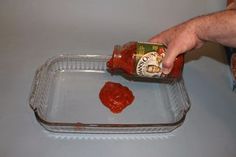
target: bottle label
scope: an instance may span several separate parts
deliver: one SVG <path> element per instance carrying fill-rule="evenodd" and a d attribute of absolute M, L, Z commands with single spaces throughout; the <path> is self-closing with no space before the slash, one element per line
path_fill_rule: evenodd
<path fill-rule="evenodd" d="M 137 43 L 136 56 L 136 73 L 138 76 L 145 77 L 163 77 L 164 75 L 162 72 L 162 61 L 166 51 L 166 46 L 162 44 L 156 44 L 145 42 L 139 42 Z"/>

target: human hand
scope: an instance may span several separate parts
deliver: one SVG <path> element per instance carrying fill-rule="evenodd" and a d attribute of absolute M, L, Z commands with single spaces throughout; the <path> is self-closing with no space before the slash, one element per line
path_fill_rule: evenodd
<path fill-rule="evenodd" d="M 162 71 L 164 74 L 168 74 L 172 70 L 174 62 L 177 56 L 190 50 L 201 47 L 203 45 L 204 41 L 199 38 L 197 33 L 196 32 L 196 28 L 198 24 L 197 21 L 193 19 L 173 27 L 157 35 L 156 35 L 149 40 L 149 42 L 158 43 L 162 43 L 166 45 L 167 47 L 167 51 L 162 63 L 163 68 Z"/>
<path fill-rule="evenodd" d="M 228 0 L 227 3 L 227 9 L 236 9 L 236 4 L 235 0 Z"/>

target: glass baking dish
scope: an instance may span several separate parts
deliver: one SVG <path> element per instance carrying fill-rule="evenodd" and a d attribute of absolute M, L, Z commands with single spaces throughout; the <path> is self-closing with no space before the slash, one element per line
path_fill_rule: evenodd
<path fill-rule="evenodd" d="M 102 133 L 107 134 L 128 133 L 126 134 L 139 133 L 143 134 L 150 133 L 158 133 L 169 132 L 180 126 L 184 121 L 187 113 L 190 107 L 190 103 L 188 95 L 185 88 L 183 79 L 176 80 L 160 81 L 130 78 L 126 76 L 118 75 L 111 75 L 107 70 L 106 63 L 111 56 L 89 55 L 61 55 L 48 60 L 36 71 L 29 99 L 29 103 L 35 114 L 36 118 L 41 125 L 46 129 L 53 132 L 76 133 Z M 134 102 L 117 115 L 113 113 L 100 102 L 99 95 L 100 90 L 107 81 L 117 82 L 128 87 L 133 93 L 135 97 Z"/>

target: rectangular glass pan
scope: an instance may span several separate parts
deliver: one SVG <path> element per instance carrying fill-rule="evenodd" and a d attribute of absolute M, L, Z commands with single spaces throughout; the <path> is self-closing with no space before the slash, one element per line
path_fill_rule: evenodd
<path fill-rule="evenodd" d="M 190 106 L 190 102 L 182 78 L 178 80 L 161 82 L 128 79 L 120 75 L 111 75 L 106 68 L 106 63 L 111 56 L 85 55 L 60 55 L 46 61 L 36 72 L 33 82 L 32 89 L 30 94 L 29 103 L 35 114 L 37 120 L 47 130 L 55 132 L 82 133 L 131 133 L 152 133 L 169 132 L 180 126 L 184 121 Z M 129 88 L 133 93 L 135 97 L 134 102 L 118 114 L 114 114 L 102 104 L 99 98 L 99 94 L 100 90 L 107 81 L 117 82 Z"/>

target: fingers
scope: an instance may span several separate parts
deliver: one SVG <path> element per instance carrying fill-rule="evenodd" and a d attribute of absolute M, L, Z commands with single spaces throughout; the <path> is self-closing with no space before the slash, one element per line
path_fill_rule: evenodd
<path fill-rule="evenodd" d="M 157 43 L 163 40 L 162 37 L 161 39 L 159 35 L 155 35 L 157 36 L 154 36 L 148 40 L 150 42 Z"/>
<path fill-rule="evenodd" d="M 156 35 L 149 39 L 148 41 L 154 43 L 161 43 L 167 45 L 168 45 L 168 40 L 165 34 L 161 33 L 161 34 Z"/>
<path fill-rule="evenodd" d="M 175 38 L 171 40 L 168 43 L 168 39 L 162 34 L 163 35 L 159 34 L 161 35 L 157 35 L 150 39 L 149 42 L 158 43 L 162 43 L 166 45 L 167 47 L 167 51 L 165 57 L 163 58 L 162 65 L 162 72 L 165 74 L 169 74 L 171 71 L 174 65 L 175 60 L 178 55 L 182 53 L 183 53 L 188 50 L 188 46 L 185 46 L 188 44 L 182 44 L 185 43 L 181 40 Z"/>
<path fill-rule="evenodd" d="M 162 66 L 162 72 L 165 74 L 169 74 L 171 71 L 174 65 L 175 60 L 178 55 L 184 52 L 185 51 L 181 50 L 181 47 L 179 47 L 175 44 L 174 43 L 170 43 L 168 46 L 167 52 L 164 58 L 163 57 Z"/>
<path fill-rule="evenodd" d="M 173 66 L 175 59 L 179 53 L 180 52 L 176 47 L 174 43 L 173 45 L 173 41 L 169 39 L 171 36 L 167 31 L 165 32 L 163 32 L 158 35 L 155 36 L 149 39 L 149 42 L 158 43 L 162 43 L 166 45 L 168 47 L 167 50 L 166 56 L 163 58 L 162 67 L 162 72 L 165 74 L 169 74 L 173 67 Z"/>
<path fill-rule="evenodd" d="M 184 31 L 178 32 L 178 30 L 176 35 L 176 31 L 172 31 L 171 33 L 167 32 L 163 33 L 160 34 L 155 36 L 149 40 L 151 42 L 158 43 L 164 43 L 167 47 L 167 51 L 165 57 L 163 58 L 162 65 L 162 72 L 165 74 L 169 74 L 174 66 L 175 60 L 179 54 L 185 53 L 186 52 L 194 48 L 197 48 L 199 44 L 199 46 L 201 46 L 200 41 L 198 41 L 194 34 L 187 31 Z"/>

